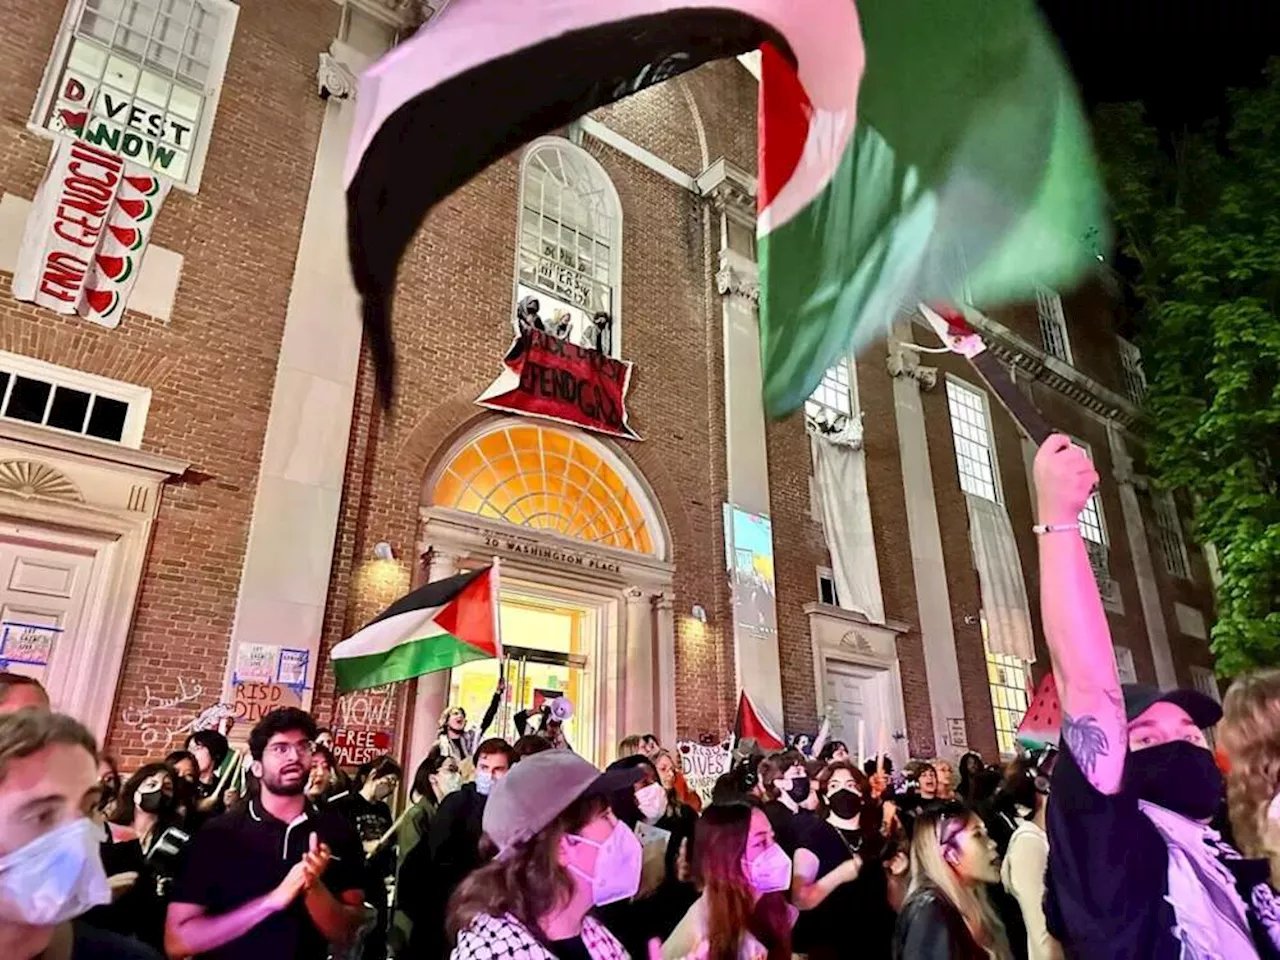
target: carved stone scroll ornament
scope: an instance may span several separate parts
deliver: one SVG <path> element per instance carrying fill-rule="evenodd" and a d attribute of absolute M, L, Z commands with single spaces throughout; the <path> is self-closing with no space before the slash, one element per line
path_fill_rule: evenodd
<path fill-rule="evenodd" d="M 937 384 L 938 369 L 920 364 L 919 354 L 900 343 L 891 343 L 887 366 L 892 377 L 897 378 L 905 377 L 916 382 L 924 390 L 930 390 Z"/>
<path fill-rule="evenodd" d="M 0 462 L 0 492 L 14 494 L 25 499 L 43 499 L 73 502 L 83 502 L 83 497 L 77 486 L 65 474 L 46 464 L 32 461 L 12 460 Z"/>

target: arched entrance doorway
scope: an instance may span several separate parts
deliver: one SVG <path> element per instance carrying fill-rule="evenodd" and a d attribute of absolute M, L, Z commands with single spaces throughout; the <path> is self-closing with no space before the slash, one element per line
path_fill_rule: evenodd
<path fill-rule="evenodd" d="M 516 713 L 561 693 L 574 702 L 575 714 L 565 731 L 576 751 L 600 764 L 612 758 L 618 739 L 629 733 L 656 732 L 668 742 L 674 740 L 674 629 L 668 532 L 657 503 L 640 474 L 616 449 L 578 430 L 508 418 L 486 419 L 466 432 L 437 457 L 427 475 L 420 521 L 420 549 L 430 555 L 430 577 L 435 579 L 498 557 L 502 563 L 501 616 L 507 662 L 479 661 L 419 683 L 410 761 L 424 757 L 434 739 L 437 715 L 446 703 L 464 705 L 473 724 L 479 722 L 502 670 L 510 690 L 489 733 L 514 738 Z"/>

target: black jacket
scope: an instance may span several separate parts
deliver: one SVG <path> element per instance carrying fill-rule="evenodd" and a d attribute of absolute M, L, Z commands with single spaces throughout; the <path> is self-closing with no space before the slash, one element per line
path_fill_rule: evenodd
<path fill-rule="evenodd" d="M 448 954 L 444 931 L 447 903 L 457 885 L 482 862 L 479 852 L 485 798 L 476 791 L 474 784 L 465 784 L 461 789 L 445 797 L 429 825 L 427 835 L 407 855 L 400 869 L 396 903 L 413 922 L 408 955 L 414 957 L 432 958 Z"/>
<path fill-rule="evenodd" d="M 988 953 L 974 941 L 958 911 L 938 892 L 927 887 L 916 891 L 905 902 L 896 922 L 893 950 L 893 960 L 988 960 Z"/>

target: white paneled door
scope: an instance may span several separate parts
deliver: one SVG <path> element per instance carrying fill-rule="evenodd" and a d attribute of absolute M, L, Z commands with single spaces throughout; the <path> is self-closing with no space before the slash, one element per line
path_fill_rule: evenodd
<path fill-rule="evenodd" d="M 831 723 L 832 738 L 844 741 L 852 757 L 860 761 L 875 752 L 882 737 L 887 740 L 887 736 L 880 731 L 883 721 L 886 733 L 890 730 L 890 717 L 883 716 L 885 700 L 880 688 L 887 679 L 887 672 L 881 669 L 836 661 L 828 660 L 826 664 L 826 694 Z M 886 742 L 884 749 L 889 752 L 891 742 Z"/>
<path fill-rule="evenodd" d="M 86 640 L 80 630 L 97 552 L 51 530 L 5 524 L 0 527 L 0 669 L 33 677 L 47 686 L 54 706 L 74 713 L 76 705 L 63 702 L 63 692 L 68 687 L 76 658 Z"/>

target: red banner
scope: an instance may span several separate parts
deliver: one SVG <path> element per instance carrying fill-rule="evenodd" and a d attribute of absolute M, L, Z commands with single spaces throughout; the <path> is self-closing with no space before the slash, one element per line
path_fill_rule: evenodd
<path fill-rule="evenodd" d="M 625 401 L 632 370 L 632 363 L 614 359 L 598 351 L 585 348 L 536 330 L 527 330 L 516 338 L 504 360 L 505 369 L 476 402 L 485 407 L 553 420 L 625 439 L 641 440 L 628 424 Z"/>

